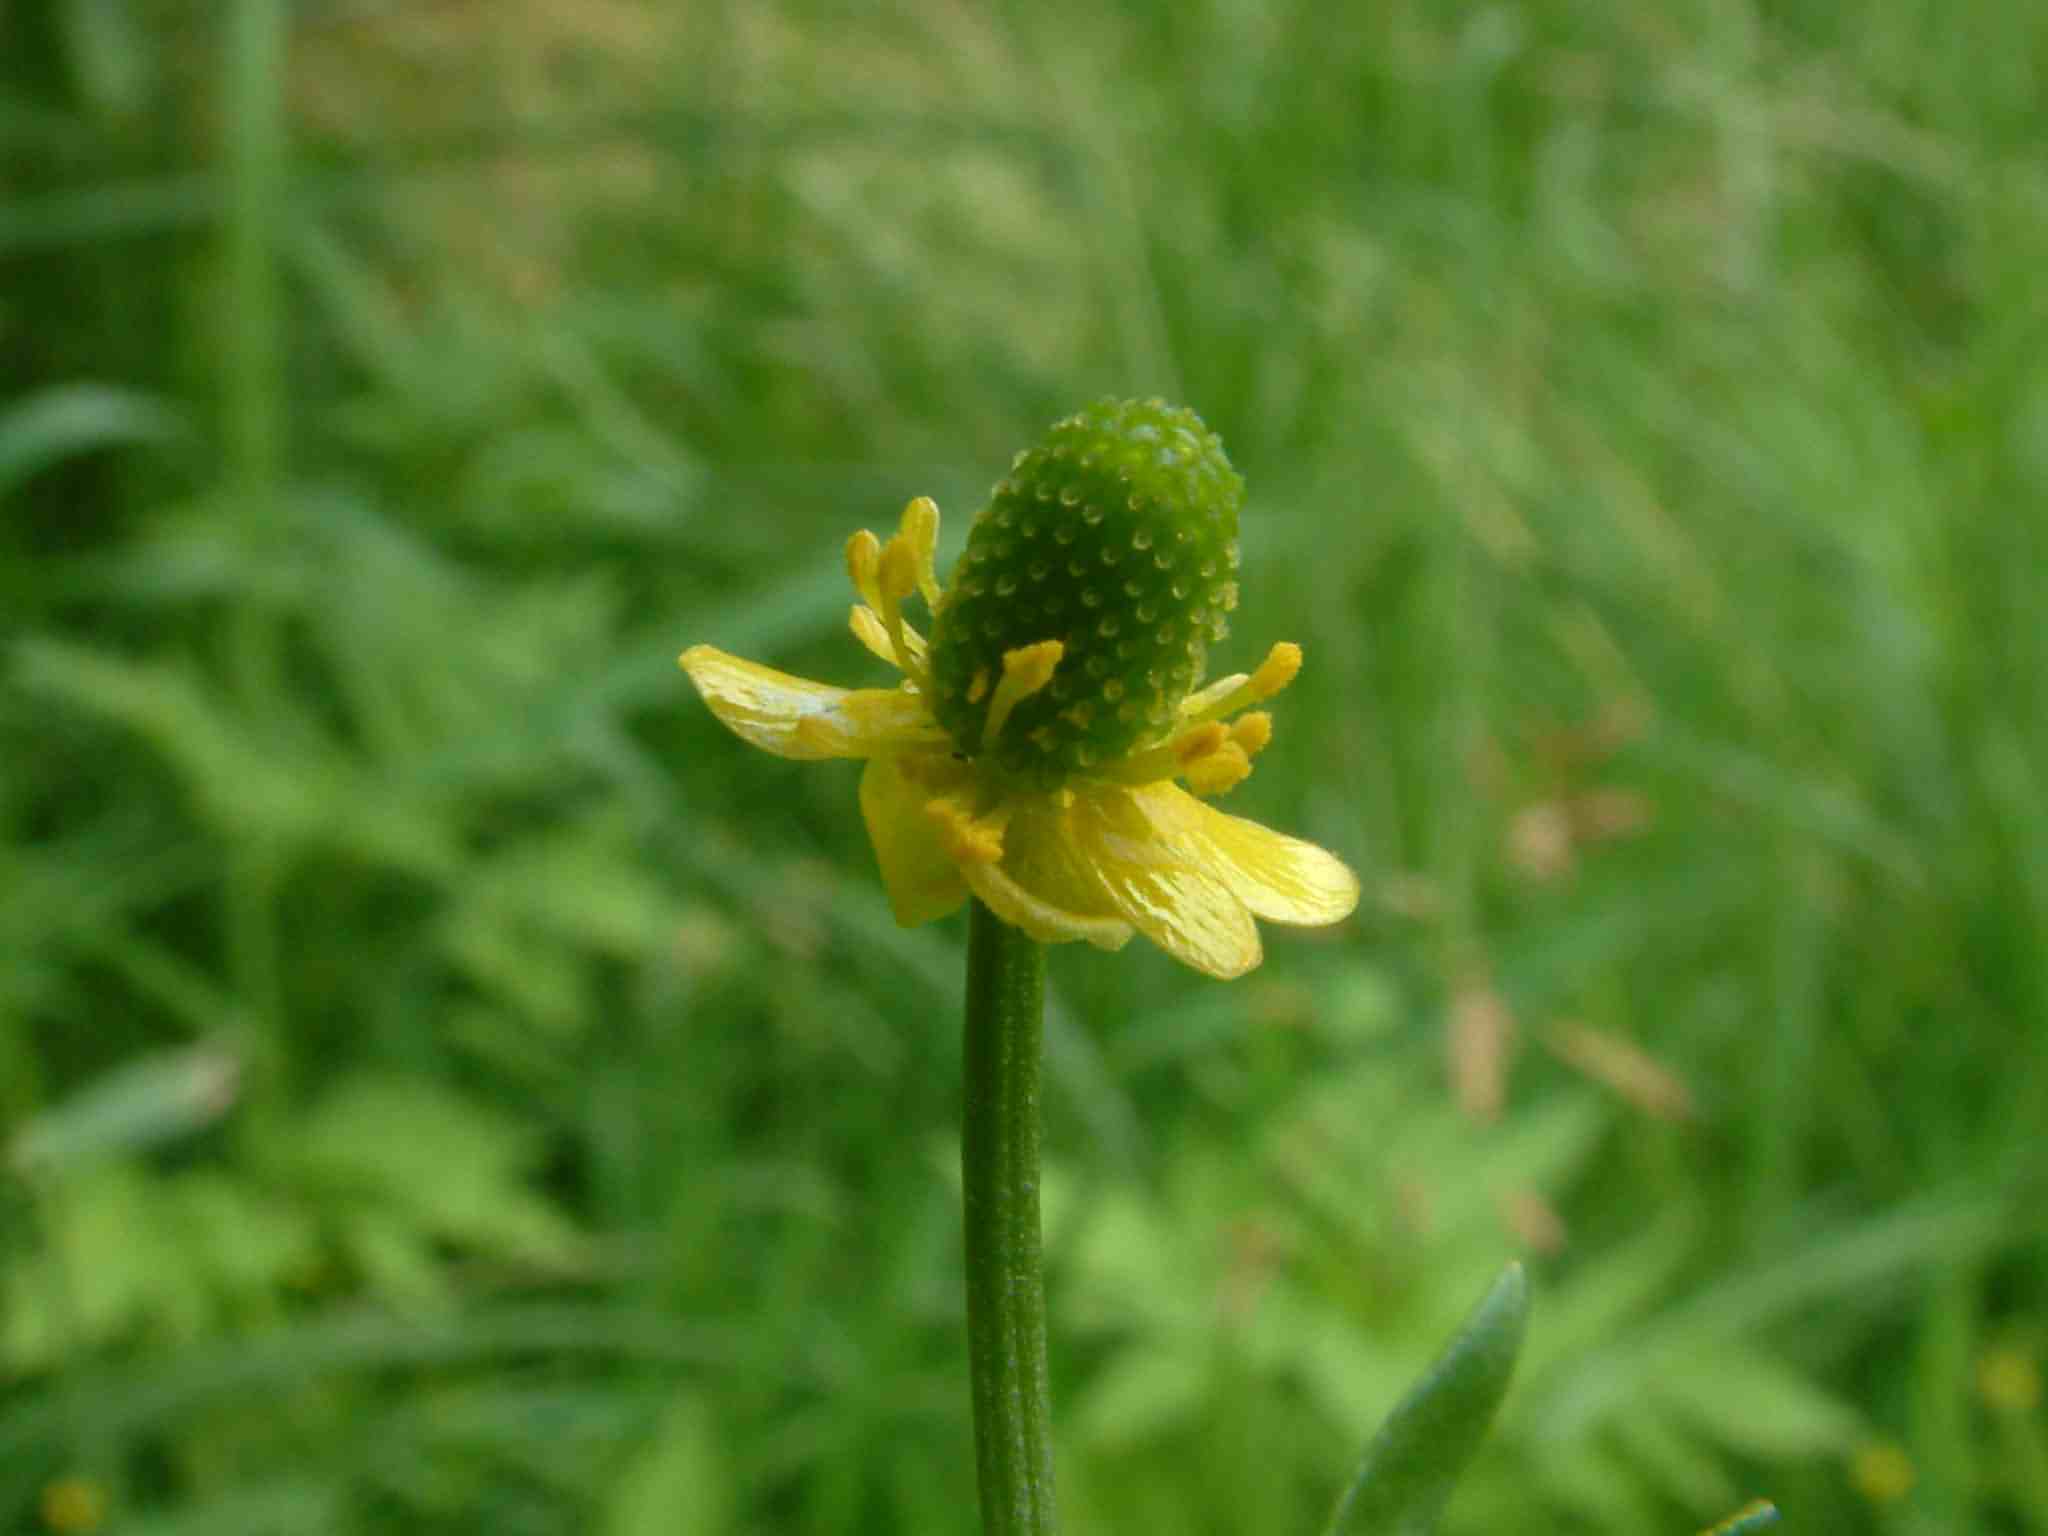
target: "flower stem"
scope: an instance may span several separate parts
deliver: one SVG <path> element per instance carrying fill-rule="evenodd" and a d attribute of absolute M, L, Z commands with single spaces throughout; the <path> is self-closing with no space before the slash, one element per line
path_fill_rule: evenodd
<path fill-rule="evenodd" d="M 1041 946 L 974 901 L 971 914 L 966 1009 L 963 1156 L 966 1273 L 970 1363 L 983 1536 L 1051 1536 L 1057 1529 L 1052 1459 L 1039 1201 L 1042 1026 L 1044 956 Z"/>

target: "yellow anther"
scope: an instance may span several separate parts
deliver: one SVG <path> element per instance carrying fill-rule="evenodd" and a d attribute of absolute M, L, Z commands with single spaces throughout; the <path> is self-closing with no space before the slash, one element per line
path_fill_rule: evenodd
<path fill-rule="evenodd" d="M 869 606 L 878 610 L 882 607 L 877 576 L 882 545 L 873 531 L 862 529 L 849 538 L 845 550 L 848 573 L 855 590 Z"/>
<path fill-rule="evenodd" d="M 1229 740 L 1229 728 L 1215 722 L 1195 722 L 1164 741 L 1128 756 L 1104 768 L 1102 776 L 1127 784 L 1143 785 L 1173 778 L 1186 772 L 1189 763 L 1207 755 Z"/>
<path fill-rule="evenodd" d="M 898 538 L 907 544 L 914 559 L 917 588 L 927 603 L 935 609 L 941 595 L 935 572 L 935 560 L 940 517 L 939 509 L 930 497 L 918 497 L 907 503 L 900 521 Z"/>
<path fill-rule="evenodd" d="M 977 703 L 988 694 L 990 686 L 990 676 L 986 667 L 978 669 L 970 683 L 966 696 L 969 703 Z"/>
<path fill-rule="evenodd" d="M 1176 762 L 1184 768 L 1219 750 L 1230 738 L 1230 730 L 1218 722 L 1207 722 L 1184 731 L 1170 743 Z"/>
<path fill-rule="evenodd" d="M 1003 830 L 1007 813 L 978 819 L 956 800 L 940 797 L 927 803 L 925 813 L 936 825 L 943 846 L 949 857 L 960 863 L 994 864 L 1000 861 L 1003 851 Z"/>
<path fill-rule="evenodd" d="M 1292 642 L 1279 642 L 1272 647 L 1267 656 L 1248 681 L 1247 688 L 1251 696 L 1248 702 L 1269 698 L 1286 688 L 1298 675 L 1303 664 L 1303 654 L 1300 646 Z"/>
<path fill-rule="evenodd" d="M 1232 738 L 1248 757 L 1254 757 L 1271 743 L 1273 732 L 1272 716 L 1268 712 L 1258 711 L 1241 716 L 1231 726 Z"/>
<path fill-rule="evenodd" d="M 1179 708 L 1183 720 L 1189 724 L 1224 718 L 1282 691 L 1296 678 L 1304 662 L 1301 647 L 1291 642 L 1281 642 L 1274 645 L 1257 670 L 1250 675 L 1240 674 L 1217 680 L 1188 697 Z"/>
<path fill-rule="evenodd" d="M 1006 652 L 1003 659 L 1003 677 L 996 685 L 983 728 L 982 741 L 984 749 L 998 736 L 1016 705 L 1048 686 L 1066 649 L 1060 641 L 1045 641 Z"/>
<path fill-rule="evenodd" d="M 884 545 L 870 532 L 864 530 L 850 538 L 846 549 L 849 575 L 877 615 L 895 661 L 921 692 L 931 691 L 923 638 L 903 619 L 902 599 L 918 588 L 917 557 L 910 543 L 899 533 Z M 856 634 L 860 633 L 860 619 L 855 615 Z"/>
<path fill-rule="evenodd" d="M 1196 794 L 1206 796 L 1220 795 L 1247 779 L 1252 771 L 1250 760 L 1244 749 L 1234 740 L 1226 740 L 1220 747 L 1186 765 L 1187 784 Z"/>
<path fill-rule="evenodd" d="M 897 605 L 918 588 L 918 564 L 916 552 L 903 535 L 899 534 L 882 547 L 879 556 L 879 578 L 880 594 L 885 605 Z"/>
<path fill-rule="evenodd" d="M 1249 776 L 1251 769 L 1248 751 L 1236 740 L 1232 730 L 1217 722 L 1207 722 L 1184 731 L 1170 743 L 1179 771 L 1197 794 L 1210 795 L 1223 793 Z"/>

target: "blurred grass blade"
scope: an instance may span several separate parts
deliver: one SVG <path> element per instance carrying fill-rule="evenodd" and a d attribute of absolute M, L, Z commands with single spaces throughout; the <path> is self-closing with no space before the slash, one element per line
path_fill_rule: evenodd
<path fill-rule="evenodd" d="M 81 383 L 48 388 L 9 407 L 0 417 L 0 496 L 4 496 L 46 468 L 78 454 L 126 443 L 161 440 L 173 436 L 181 424 L 176 414 L 154 398 L 135 391 Z"/>
<path fill-rule="evenodd" d="M 125 0 L 72 0 L 59 11 L 59 20 L 79 94 L 102 119 L 125 118 L 143 106 L 155 59 L 145 29 Z"/>
<path fill-rule="evenodd" d="M 733 1342 L 743 1334 L 732 1317 L 684 1318 L 611 1304 L 489 1305 L 452 1318 L 407 1319 L 373 1308 L 341 1311 L 252 1338 L 231 1339 L 192 1349 L 146 1374 L 121 1365 L 75 1370 L 75 1399 L 32 1394 L 0 1406 L 0 1472 L 51 1452 L 84 1424 L 95 1434 L 114 1436 L 167 1433 L 226 1402 L 246 1401 L 340 1378 L 484 1365 L 535 1358 L 617 1360 L 652 1369 L 737 1371 L 745 1361 Z M 790 1367 L 775 1374 L 815 1393 L 822 1381 L 807 1367 Z M 72 1409 L 73 1402 L 91 1405 L 83 1421 Z"/>
<path fill-rule="evenodd" d="M 119 1528 L 128 1536 L 298 1536 L 337 1529 L 344 1491 L 329 1482 L 306 1478 L 293 1478 L 272 1482 L 262 1482 L 218 1498 L 199 1501 L 174 1513 L 142 1513 L 124 1519 Z"/>
<path fill-rule="evenodd" d="M 102 1155 L 145 1147 L 197 1131 L 221 1117 L 234 1103 L 240 1068 L 238 1060 L 221 1046 L 207 1045 L 157 1054 L 116 1069 L 65 1102 L 31 1119 L 7 1144 L 5 1163 L 10 1171 L 27 1178 L 43 1178 L 75 1168 Z"/>
<path fill-rule="evenodd" d="M 1710 1530 L 1703 1532 L 1701 1536 L 1749 1536 L 1777 1523 L 1778 1511 L 1771 1502 L 1759 1500 L 1747 1506 Z"/>
<path fill-rule="evenodd" d="M 697 1396 L 683 1396 L 668 1411 L 646 1442 L 632 1454 L 611 1486 L 602 1527 L 603 1536 L 706 1536 L 728 1528 L 730 1497 L 729 1459 L 721 1453 L 714 1424 Z"/>
<path fill-rule="evenodd" d="M 1528 1304 L 1524 1269 L 1516 1263 L 1505 1270 L 1422 1381 L 1397 1405 L 1367 1448 L 1358 1476 L 1337 1507 L 1325 1536 L 1428 1536 L 1464 1467 L 1480 1443 L 1507 1388 L 1523 1338 Z"/>

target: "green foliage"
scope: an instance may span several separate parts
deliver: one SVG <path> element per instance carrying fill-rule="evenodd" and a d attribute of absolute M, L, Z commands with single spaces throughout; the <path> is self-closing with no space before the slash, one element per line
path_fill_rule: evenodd
<path fill-rule="evenodd" d="M 668 1410 L 648 1441 L 622 1473 L 608 1504 L 603 1530 L 606 1536 L 705 1536 L 728 1528 L 730 1515 L 725 1466 L 712 1420 L 702 1404 L 687 1397 Z"/>
<path fill-rule="evenodd" d="M 1197 407 L 1245 477 L 1242 643 L 1298 639 L 1308 658 L 1241 809 L 1338 849 L 1366 879 L 1363 914 L 1338 934 L 1274 939 L 1264 971 L 1221 988 L 1149 955 L 1056 954 L 1048 1029 L 1050 1314 L 1066 1513 L 1074 1531 L 1307 1532 L 1327 1515 L 1332 1483 L 1517 1247 L 1539 1296 L 1511 1396 L 1442 1518 L 1447 1533 L 1693 1531 L 1768 1490 L 1800 1531 L 2020 1532 L 2048 1524 L 2038 1373 L 2048 1341 L 2041 1125 L 2048 1116 L 2048 627 L 2039 622 L 2048 548 L 2048 180 L 2038 148 L 2043 33 L 2035 6 L 1583 5 L 837 7 L 812 4 L 426 7 L 54 0 L 11 9 L 0 87 L 0 1528 L 31 1530 L 56 1479 L 88 1479 L 125 1532 L 958 1531 L 971 1502 L 954 1191 L 961 931 L 890 924 L 857 821 L 852 773 L 787 771 L 736 748 L 691 699 L 672 658 L 695 640 L 852 682 L 843 540 L 925 493 L 947 512 L 946 567 L 1008 454 L 1079 397 L 1161 395 Z"/>
<path fill-rule="evenodd" d="M 1464 1466 L 1476 1450 L 1507 1388 L 1520 1347 L 1528 1310 L 1527 1281 L 1520 1267 L 1510 1267 L 1491 1289 L 1427 1375 L 1404 1397 L 1370 1444 L 1357 1477 L 1340 1501 L 1329 1527 L 1330 1536 L 1351 1532 L 1387 1532 L 1397 1536 L 1430 1536 Z"/>

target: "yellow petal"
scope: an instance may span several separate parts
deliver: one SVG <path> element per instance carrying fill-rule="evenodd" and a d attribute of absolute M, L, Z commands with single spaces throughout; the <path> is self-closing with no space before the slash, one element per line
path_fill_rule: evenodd
<path fill-rule="evenodd" d="M 898 690 L 846 690 L 803 679 L 701 645 L 684 652 L 679 662 L 719 720 L 749 743 L 780 756 L 810 760 L 840 757 L 863 757 L 920 746 L 943 746 L 950 740 L 931 719 L 920 696 Z"/>
<path fill-rule="evenodd" d="M 1078 791 L 1066 825 L 1076 854 L 1094 874 L 1122 917 L 1175 958 L 1204 973 L 1221 978 L 1238 976 L 1258 965 L 1261 955 L 1259 938 L 1249 910 L 1225 878 L 1228 870 L 1208 864 L 1206 844 L 1186 836 L 1186 820 L 1153 791 L 1164 788 L 1183 799 L 1193 799 L 1169 785 L 1136 790 L 1099 782 Z"/>
<path fill-rule="evenodd" d="M 946 915 L 961 905 L 968 891 L 959 869 L 947 855 L 924 808 L 933 791 L 906 775 L 903 754 L 888 754 L 872 758 L 863 773 L 860 789 L 860 804 L 894 916 L 899 924 L 908 928 Z"/>
<path fill-rule="evenodd" d="M 1354 910 L 1360 893 L 1356 876 L 1334 855 L 1316 845 L 1275 832 L 1261 824 L 1221 812 L 1170 783 L 1147 786 L 1133 793 L 1148 805 L 1155 823 L 1173 826 L 1190 854 L 1214 870 L 1257 917 L 1286 924 L 1318 926 L 1340 921 Z"/>
<path fill-rule="evenodd" d="M 997 864 L 964 864 L 961 871 L 976 895 L 1000 917 L 1044 943 L 1085 940 L 1107 950 L 1118 949 L 1131 938 L 1132 927 L 1122 920 L 1110 893 L 1076 848 L 1066 824 L 1067 813 L 1051 797 L 1031 797 L 1016 805 L 1004 828 L 1002 857 Z"/>
<path fill-rule="evenodd" d="M 1086 917 L 1045 902 L 1004 874 L 1000 865 L 980 863 L 961 866 L 963 876 L 973 893 L 1001 919 L 1040 942 L 1054 943 L 1084 940 L 1106 950 L 1118 950 L 1131 938 L 1132 927 L 1115 919 Z"/>

